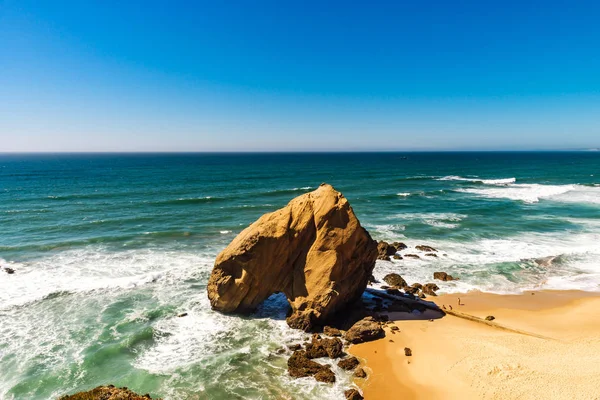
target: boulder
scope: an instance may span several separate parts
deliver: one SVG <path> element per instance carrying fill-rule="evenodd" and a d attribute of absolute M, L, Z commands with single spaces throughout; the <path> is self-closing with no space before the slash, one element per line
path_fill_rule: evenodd
<path fill-rule="evenodd" d="M 127 387 L 117 388 L 111 384 L 107 386 L 99 386 L 89 391 L 76 393 L 77 394 L 61 396 L 59 400 L 151 400 L 152 398 L 149 394 L 139 395 L 131 391 Z M 154 400 L 160 400 L 159 398 Z"/>
<path fill-rule="evenodd" d="M 485 320 L 490 321 L 496 320 L 495 319 L 495 317 L 491 315 L 488 316 L 487 317 L 486 315 Z"/>
<path fill-rule="evenodd" d="M 347 371 L 355 369 L 359 364 L 359 360 L 355 357 L 351 356 L 347 358 L 339 361 L 338 364 L 339 367 Z"/>
<path fill-rule="evenodd" d="M 384 241 L 380 241 L 377 245 L 377 250 L 378 252 L 377 259 L 386 261 L 390 261 L 390 256 L 394 255 L 396 252 L 396 248 L 388 243 Z"/>
<path fill-rule="evenodd" d="M 424 245 L 419 245 L 415 247 L 418 250 L 425 252 L 436 252 L 438 251 L 434 248 L 430 246 Z"/>
<path fill-rule="evenodd" d="M 437 258 L 438 256 L 437 254 L 433 253 L 426 253 L 425 256 Z"/>
<path fill-rule="evenodd" d="M 344 392 L 345 399 L 348 400 L 362 400 L 365 398 L 355 389 L 349 389 Z"/>
<path fill-rule="evenodd" d="M 416 259 L 420 259 L 420 256 L 419 256 L 415 254 L 406 254 L 404 255 L 405 259 L 407 257 Z"/>
<path fill-rule="evenodd" d="M 9 267 L 5 267 L 4 269 L 7 274 L 14 274 L 15 272 L 15 270 Z"/>
<path fill-rule="evenodd" d="M 433 296 L 437 296 L 436 291 L 440 289 L 439 288 L 436 284 L 432 283 L 428 283 L 422 286 L 422 292 L 427 295 Z"/>
<path fill-rule="evenodd" d="M 377 244 L 360 224 L 347 200 L 330 185 L 323 184 L 317 189 L 294 199 L 284 208 L 264 215 L 244 230 L 218 255 L 208 283 L 207 292 L 213 309 L 226 313 L 249 313 L 273 293 L 281 292 L 285 294 L 293 310 L 287 320 L 289 326 L 307 331 L 324 324 L 338 311 L 360 298 L 372 273 L 377 255 Z"/>
<path fill-rule="evenodd" d="M 451 281 L 457 279 L 450 275 L 449 275 L 445 272 L 434 272 L 433 277 L 435 279 L 437 279 L 443 281 Z"/>
<path fill-rule="evenodd" d="M 309 359 L 324 357 L 334 358 L 338 358 L 343 352 L 343 345 L 342 341 L 338 338 L 326 338 L 324 339 L 313 337 L 312 342 L 306 346 L 306 354 Z"/>
<path fill-rule="evenodd" d="M 391 286 L 396 287 L 403 287 L 407 286 L 407 285 L 406 281 L 398 274 L 397 273 L 393 273 L 386 275 L 382 280 Z"/>
<path fill-rule="evenodd" d="M 410 348 L 406 347 L 404 348 L 405 356 L 409 357 L 412 356 L 412 350 Z"/>
<path fill-rule="evenodd" d="M 385 333 L 378 322 L 372 317 L 366 317 L 361 320 L 357 322 L 347 331 L 345 335 L 345 339 L 351 343 L 355 344 L 365 342 L 376 340 L 385 337 Z"/>
<path fill-rule="evenodd" d="M 288 361 L 288 371 L 291 377 L 298 378 L 302 377 L 315 376 L 320 373 L 318 380 L 328 382 L 331 378 L 332 372 L 329 366 L 320 364 L 307 358 L 306 352 L 302 350 L 299 350 L 294 352 Z M 335 375 L 333 375 L 333 381 L 335 381 Z"/>

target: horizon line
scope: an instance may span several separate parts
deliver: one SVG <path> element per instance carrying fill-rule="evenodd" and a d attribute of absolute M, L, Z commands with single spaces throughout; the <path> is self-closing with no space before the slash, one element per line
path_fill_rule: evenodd
<path fill-rule="evenodd" d="M 63 154 L 67 155 L 86 154 L 128 154 L 132 155 L 137 154 L 200 154 L 346 154 L 387 153 L 391 154 L 410 153 L 508 153 L 516 153 L 535 152 L 539 153 L 562 152 L 600 152 L 600 146 L 599 148 L 557 149 L 449 149 L 427 150 L 317 150 L 252 150 L 248 151 L 240 150 L 216 150 L 194 151 L 148 151 L 144 150 L 134 151 L 127 150 L 89 151 L 0 151 L 0 155 L 58 155 Z"/>

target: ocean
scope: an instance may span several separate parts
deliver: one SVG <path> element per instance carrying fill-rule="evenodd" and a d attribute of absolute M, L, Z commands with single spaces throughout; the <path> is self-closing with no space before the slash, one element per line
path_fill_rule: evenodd
<path fill-rule="evenodd" d="M 289 329 L 285 324 L 286 302 L 281 296 L 272 296 L 252 316 L 226 316 L 210 310 L 205 286 L 217 254 L 244 228 L 263 214 L 281 207 L 294 197 L 314 189 L 325 181 L 347 196 L 357 216 L 375 240 L 404 241 L 413 254 L 418 243 L 437 247 L 440 256 L 377 262 L 374 276 L 379 279 L 389 272 L 398 272 L 410 283 L 432 281 L 433 271 L 446 271 L 461 280 L 437 283 L 441 292 L 462 292 L 474 289 L 498 293 L 515 293 L 532 289 L 600 291 L 600 152 L 460 152 L 452 153 L 180 154 L 92 154 L 0 155 L 0 266 L 15 269 L 14 275 L 0 271 L 0 399 L 46 400 L 106 383 L 169 399 L 340 399 L 351 384 L 350 376 L 335 367 L 337 384 L 316 383 L 313 378 L 292 379 L 287 376 L 287 355 L 276 352 L 283 346 L 304 340 L 307 334 Z M 535 260 L 552 256 L 552 263 Z"/>

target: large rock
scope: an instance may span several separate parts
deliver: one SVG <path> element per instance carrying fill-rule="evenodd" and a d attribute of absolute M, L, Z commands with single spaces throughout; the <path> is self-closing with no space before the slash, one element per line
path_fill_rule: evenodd
<path fill-rule="evenodd" d="M 376 340 L 385 337 L 385 333 L 378 322 L 373 318 L 371 317 L 367 317 L 357 322 L 346 332 L 345 337 L 346 340 L 354 344 Z"/>
<path fill-rule="evenodd" d="M 213 309 L 227 313 L 249 313 L 274 292 L 284 292 L 292 308 L 292 312 L 287 321 L 290 326 L 308 331 L 316 325 L 322 325 L 339 310 L 360 298 L 372 273 L 377 255 L 377 244 L 360 224 L 347 200 L 330 185 L 322 184 L 318 189 L 293 199 L 286 207 L 264 215 L 239 234 L 218 256 L 208 283 L 208 295 Z"/>
<path fill-rule="evenodd" d="M 121 388 L 117 388 L 112 385 L 107 386 L 100 386 L 86 392 L 81 392 L 71 395 L 66 395 L 60 398 L 60 400 L 151 400 L 150 394 L 139 395 L 129 390 L 125 387 Z"/>

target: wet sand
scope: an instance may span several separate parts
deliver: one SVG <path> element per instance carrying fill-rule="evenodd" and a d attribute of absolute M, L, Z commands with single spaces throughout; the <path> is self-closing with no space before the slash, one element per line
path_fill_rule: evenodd
<path fill-rule="evenodd" d="M 484 319 L 490 315 L 495 317 L 491 325 L 450 315 L 442 316 L 433 310 L 417 316 L 404 313 L 388 313 L 400 331 L 392 332 L 390 324 L 386 328 L 386 338 L 378 341 L 352 346 L 350 352 L 363 360 L 368 374 L 367 380 L 356 379 L 367 400 L 400 399 L 600 399 L 600 294 L 575 291 L 542 291 L 515 295 L 498 295 L 475 292 L 427 298 L 445 309 Z M 411 348 L 412 356 L 405 356 L 404 347 Z"/>

